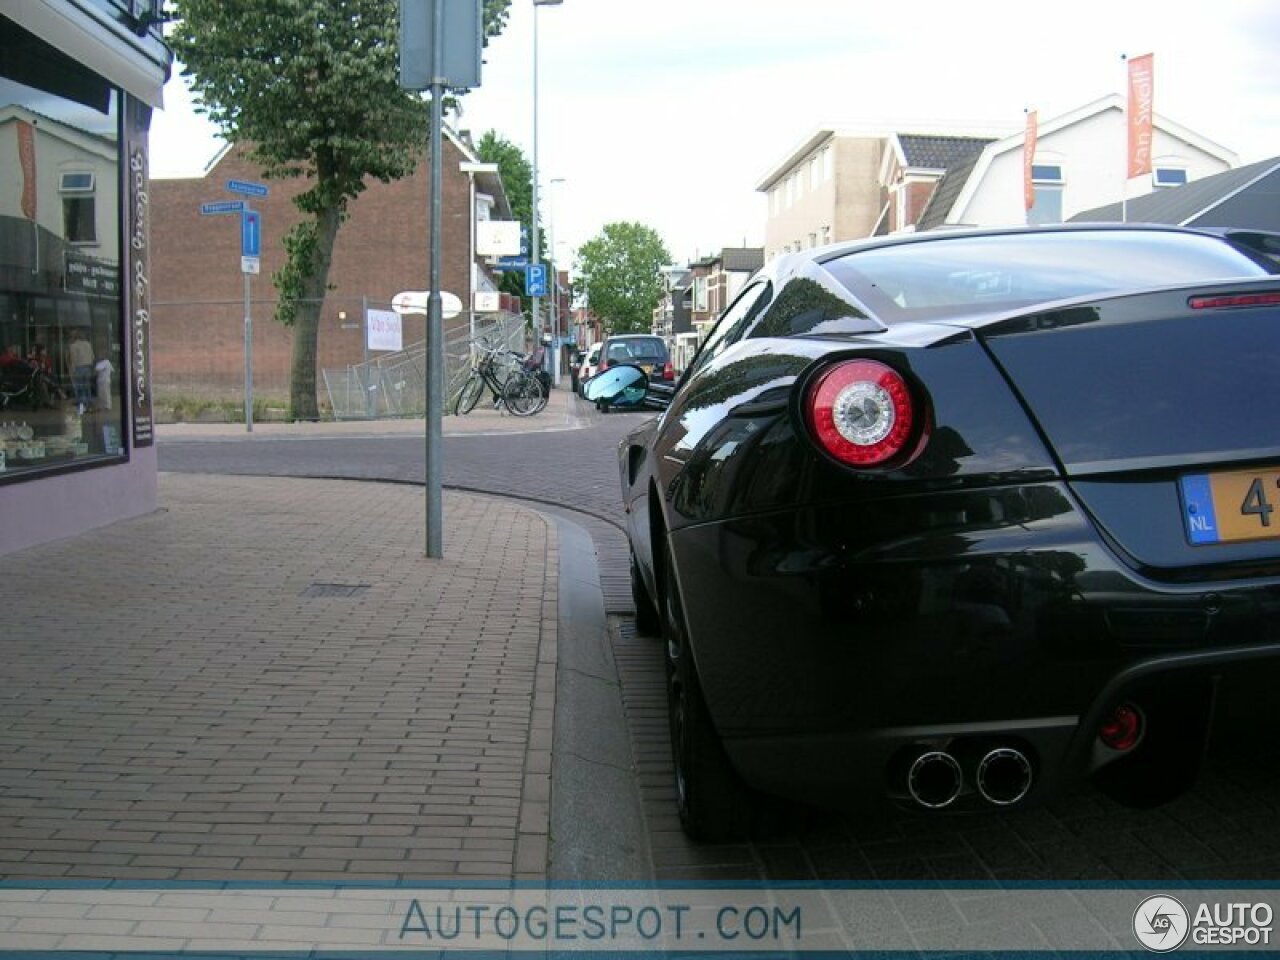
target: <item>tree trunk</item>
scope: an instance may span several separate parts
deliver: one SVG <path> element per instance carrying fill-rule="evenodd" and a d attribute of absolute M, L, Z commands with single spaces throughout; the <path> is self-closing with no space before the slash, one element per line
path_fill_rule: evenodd
<path fill-rule="evenodd" d="M 290 385 L 290 404 L 292 417 L 297 420 L 319 420 L 317 397 L 317 352 L 319 321 L 327 289 L 333 249 L 341 217 L 340 211 L 334 206 L 317 212 L 317 241 L 310 271 L 302 281 L 302 300 L 297 304 L 293 330 Z"/>

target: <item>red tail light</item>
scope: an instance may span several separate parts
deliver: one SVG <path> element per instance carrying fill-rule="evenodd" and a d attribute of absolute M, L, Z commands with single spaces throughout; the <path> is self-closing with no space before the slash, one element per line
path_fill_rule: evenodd
<path fill-rule="evenodd" d="M 1142 716 L 1139 710 L 1130 704 L 1122 704 L 1115 709 L 1112 714 L 1100 727 L 1098 737 L 1109 748 L 1118 751 L 1127 751 L 1136 746 L 1142 736 L 1143 730 Z"/>
<path fill-rule="evenodd" d="M 1280 292 L 1264 292 L 1247 294 L 1235 294 L 1207 297 L 1191 297 L 1188 302 L 1191 309 L 1217 309 L 1274 305 L 1280 304 Z"/>
<path fill-rule="evenodd" d="M 836 364 L 819 375 L 808 388 L 804 411 L 817 441 L 830 456 L 852 466 L 863 467 L 880 465 L 900 455 L 910 440 L 918 417 L 908 384 L 898 372 L 876 360 L 853 360 Z"/>
<path fill-rule="evenodd" d="M 663 366 L 662 375 L 663 379 L 670 380 L 674 379 L 674 368 L 671 361 L 667 360 Z"/>

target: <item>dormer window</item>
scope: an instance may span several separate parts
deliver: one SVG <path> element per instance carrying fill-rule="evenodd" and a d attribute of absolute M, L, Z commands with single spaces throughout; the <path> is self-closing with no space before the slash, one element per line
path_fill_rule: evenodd
<path fill-rule="evenodd" d="M 1154 188 L 1166 188 L 1184 185 L 1189 181 L 1186 168 L 1170 167 L 1156 167 L 1152 174 Z"/>

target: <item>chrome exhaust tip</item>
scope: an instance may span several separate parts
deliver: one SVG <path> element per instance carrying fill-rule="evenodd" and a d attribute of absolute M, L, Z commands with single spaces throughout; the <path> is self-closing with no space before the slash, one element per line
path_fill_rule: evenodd
<path fill-rule="evenodd" d="M 1009 806 L 1022 800 L 1030 790 L 1033 779 L 1033 771 L 1030 761 L 1020 750 L 1004 747 L 991 750 L 979 762 L 976 769 L 976 785 L 981 796 L 990 803 L 999 806 Z"/>
<path fill-rule="evenodd" d="M 952 803 L 960 794 L 963 783 L 963 776 L 960 764 L 951 754 L 940 751 L 929 751 L 921 754 L 912 763 L 907 775 L 907 786 L 909 794 L 918 805 L 928 809 L 941 809 Z"/>

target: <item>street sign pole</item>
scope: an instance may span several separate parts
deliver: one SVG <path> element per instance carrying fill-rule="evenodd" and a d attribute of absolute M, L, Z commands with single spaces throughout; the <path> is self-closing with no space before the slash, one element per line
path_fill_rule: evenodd
<path fill-rule="evenodd" d="M 442 101 L 445 89 L 444 66 L 444 0 L 432 0 L 432 17 L 430 149 L 430 246 L 426 383 L 426 557 L 443 558 L 442 471 L 441 467 L 443 398 L 443 331 L 441 287 L 442 188 Z"/>
<path fill-rule="evenodd" d="M 427 318 L 425 392 L 426 557 L 443 557 L 442 458 L 442 420 L 444 401 L 444 363 L 443 300 L 440 283 L 442 234 L 443 145 L 442 141 L 443 99 L 446 88 L 471 88 L 479 85 L 483 39 L 482 0 L 400 0 L 400 87 L 409 90 L 428 90 L 431 98 L 429 148 L 430 176 L 429 222 L 429 290 L 426 299 Z M 429 67 L 429 77 L 422 77 L 422 65 L 425 60 Z M 445 44 L 445 29 L 450 30 L 449 43 Z"/>
<path fill-rule="evenodd" d="M 250 272 L 244 272 L 244 340 L 245 362 L 245 423 L 247 432 L 253 432 L 253 386 L 252 363 L 252 327 L 251 304 L 251 276 Z"/>
<path fill-rule="evenodd" d="M 261 214 L 245 206 L 241 213 L 241 235 L 242 245 L 241 254 L 242 272 L 244 276 L 244 328 L 245 382 L 244 395 L 246 432 L 253 432 L 253 379 L 251 289 L 251 276 L 258 271 L 261 248 Z M 259 186 L 231 181 L 227 186 L 234 190 L 233 183 L 240 187 Z M 261 186 L 263 196 L 267 189 Z"/>

